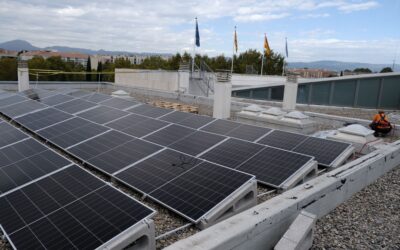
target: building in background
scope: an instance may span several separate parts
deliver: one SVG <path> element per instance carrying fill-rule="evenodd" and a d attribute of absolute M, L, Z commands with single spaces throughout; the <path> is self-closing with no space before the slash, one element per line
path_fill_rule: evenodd
<path fill-rule="evenodd" d="M 305 78 L 319 78 L 334 77 L 338 76 L 338 72 L 334 71 L 327 70 L 323 69 L 313 69 L 303 68 L 301 69 L 289 69 L 287 70 L 291 73 L 298 74 L 300 77 Z"/>
<path fill-rule="evenodd" d="M 18 52 L 16 51 L 9 50 L 5 50 L 0 48 L 0 58 L 17 58 L 18 54 Z"/>
<path fill-rule="evenodd" d="M 66 62 L 71 62 L 78 63 L 84 66 L 86 66 L 88 57 L 88 55 L 79 53 L 59 52 L 47 51 L 29 51 L 21 54 L 20 55 L 20 59 L 23 60 L 29 60 L 36 56 L 42 57 L 45 59 L 52 57 L 61 57 L 62 60 Z"/>

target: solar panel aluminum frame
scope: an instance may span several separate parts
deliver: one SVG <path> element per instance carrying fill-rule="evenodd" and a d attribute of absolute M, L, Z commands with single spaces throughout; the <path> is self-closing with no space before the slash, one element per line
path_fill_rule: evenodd
<path fill-rule="evenodd" d="M 160 201 L 150 194 L 152 193 L 144 195 L 147 197 L 167 208 L 177 214 L 196 224 L 200 224 L 200 228 L 202 228 L 201 224 L 208 224 L 207 221 L 209 220 L 208 217 L 216 212 L 215 210 L 218 208 L 228 208 L 217 214 L 224 214 L 230 207 L 223 205 L 228 202 L 233 200 L 236 195 L 241 191 L 247 190 L 250 186 L 256 189 L 257 185 L 256 176 L 234 169 L 229 168 L 213 162 L 208 161 L 201 159 L 205 162 L 208 162 L 219 166 L 229 170 L 230 171 L 234 171 L 239 172 L 243 174 L 251 176 L 251 178 L 243 184 L 237 189 L 232 193 L 224 198 L 223 200 L 218 203 L 211 209 L 198 219 L 194 220 L 186 215 L 178 211 L 172 207 Z M 169 181 L 158 188 L 152 191 L 153 192 L 158 189 L 186 173 L 190 171 L 189 170 Z M 200 165 L 200 163 L 193 167 L 193 169 Z M 253 193 L 256 197 L 257 192 Z M 221 217 L 220 220 L 221 220 L 225 217 Z M 252 204 L 255 205 L 257 204 Z"/>
<path fill-rule="evenodd" d="M 111 177 L 118 182 L 123 184 L 128 187 L 142 194 L 144 198 L 148 197 L 152 200 L 166 208 L 194 223 L 198 224 L 202 221 L 208 221 L 207 216 L 213 214 L 214 210 L 218 207 L 224 207 L 223 204 L 233 200 L 233 197 L 241 190 L 247 190 L 249 185 L 256 188 L 256 178 L 254 175 L 238 170 L 226 167 L 219 164 L 202 159 L 200 159 L 201 161 L 192 168 L 188 170 L 183 172 L 167 182 L 163 184 L 159 187 L 151 191 L 152 192 L 160 188 L 195 168 L 202 163 L 207 162 L 211 163 L 229 170 L 239 172 L 246 175 L 251 176 L 251 178 L 235 191 L 226 197 L 220 202 L 213 207 L 212 209 L 205 213 L 202 217 L 197 220 L 194 220 L 186 215 L 178 211 L 172 207 L 160 201 L 151 195 L 151 193 L 146 193 L 137 188 L 121 179 L 116 176 L 119 173 L 131 167 L 132 167 L 162 151 L 166 150 L 168 148 L 164 148 L 149 156 L 144 159 L 134 163 L 129 167 L 127 167 L 120 171 L 116 172 Z M 179 153 L 194 158 L 194 157 L 182 152 L 169 148 L 168 150 L 174 151 Z M 257 190 L 255 190 L 255 195 L 256 197 Z"/>
<path fill-rule="evenodd" d="M 153 217 L 157 214 L 157 211 L 140 201 L 130 196 L 124 192 L 115 187 L 111 184 L 106 182 L 97 176 L 91 173 L 87 170 L 78 166 L 80 170 L 86 171 L 88 174 L 104 183 L 104 186 L 108 186 L 130 199 L 132 199 L 139 204 L 145 207 L 152 212 L 144 218 L 140 220 L 134 224 L 118 234 L 106 242 L 96 248 L 97 249 L 108 249 L 107 246 L 111 246 L 116 245 L 117 249 L 118 248 L 123 248 L 127 246 L 123 246 L 117 247 L 120 244 L 125 244 L 124 239 L 126 239 L 126 236 L 129 236 L 129 243 L 133 242 L 132 238 L 136 233 L 135 229 L 139 224 L 144 223 L 146 227 L 150 227 L 150 231 L 154 229 L 154 225 L 151 219 Z M 14 191 L 18 190 L 23 187 L 36 182 L 46 177 L 50 176 L 67 168 L 77 164 L 72 163 L 67 166 L 63 168 L 48 174 L 42 178 L 35 180 L 28 184 L 19 187 L 13 190 Z M 4 229 L 0 223 L 0 229 L 3 233 L 3 234 L 7 239 L 13 249 L 17 249 Z M 68 206 L 70 203 L 62 207 L 62 208 Z M 82 198 L 82 197 L 74 201 L 74 202 Z M 65 158 L 62 154 L 61 156 Z"/>
<path fill-rule="evenodd" d="M 342 141 L 337 141 L 330 139 L 326 139 L 327 138 L 323 139 L 326 140 L 335 142 L 339 142 L 344 144 L 348 144 L 348 146 L 343 150 L 341 154 L 340 154 L 332 161 L 330 165 L 323 164 L 319 162 L 318 163 L 319 166 L 322 166 L 328 168 L 335 168 L 341 165 L 350 155 L 354 153 L 355 148 L 354 147 L 351 143 L 341 142 Z M 304 140 L 303 142 L 296 146 L 293 150 L 298 147 L 302 145 L 301 144 L 305 142 Z M 294 150 L 293 152 L 295 152 Z M 298 153 L 297 151 L 296 153 Z"/>
<path fill-rule="evenodd" d="M 316 160 L 315 162 L 315 157 L 308 155 L 300 153 L 275 147 L 264 145 L 263 146 L 272 148 L 287 152 L 305 156 L 310 157 L 310 160 L 305 163 L 302 167 L 297 170 L 291 175 L 283 182 L 279 186 L 268 183 L 257 179 L 257 182 L 274 188 L 279 189 L 285 190 L 294 187 L 299 181 L 304 179 L 307 176 L 314 170 L 316 175 L 317 173 L 317 169 L 318 165 Z M 248 161 L 249 160 L 259 154 L 261 151 L 257 153 L 257 154 L 250 158 L 248 160 L 237 167 L 238 168 Z"/>

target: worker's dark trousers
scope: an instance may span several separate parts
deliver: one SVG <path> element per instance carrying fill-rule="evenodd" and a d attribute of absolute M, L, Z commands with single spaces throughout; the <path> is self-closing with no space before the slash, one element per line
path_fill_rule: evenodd
<path fill-rule="evenodd" d="M 379 136 L 379 134 L 382 134 L 384 136 L 388 134 L 391 130 L 393 128 L 389 127 L 387 128 L 374 128 L 375 132 L 374 136 L 375 134 L 375 136 Z"/>

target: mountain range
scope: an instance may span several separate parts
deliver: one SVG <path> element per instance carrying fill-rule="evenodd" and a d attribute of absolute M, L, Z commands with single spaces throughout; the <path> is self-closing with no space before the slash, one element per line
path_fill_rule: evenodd
<path fill-rule="evenodd" d="M 97 54 L 110 55 L 119 55 L 123 54 L 128 55 L 132 54 L 139 55 L 160 55 L 160 53 L 137 53 L 125 51 L 116 51 L 98 50 L 94 50 L 82 48 L 78 48 L 63 46 L 53 46 L 41 48 L 34 46 L 30 43 L 24 40 L 12 40 L 4 43 L 0 43 L 0 48 L 8 50 L 13 50 L 17 51 L 26 50 L 49 50 L 63 52 L 76 52 L 91 55 Z M 322 60 L 324 61 L 304 62 L 289 62 L 288 65 L 289 68 L 313 68 L 331 70 L 336 71 L 349 70 L 353 70 L 356 68 L 368 68 L 375 72 L 379 72 L 382 68 L 387 67 L 392 67 L 392 64 L 373 64 L 369 63 L 349 62 Z M 395 67 L 395 71 L 400 71 L 400 65 L 396 63 Z M 172 55 L 165 53 L 161 55 Z"/>

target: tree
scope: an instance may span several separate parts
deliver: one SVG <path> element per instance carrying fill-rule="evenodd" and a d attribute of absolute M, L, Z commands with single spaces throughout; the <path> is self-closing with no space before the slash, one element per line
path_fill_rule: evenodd
<path fill-rule="evenodd" d="M 89 73 L 87 74 L 86 75 L 86 81 L 92 81 L 92 75 L 90 74 L 91 72 L 91 61 L 90 56 L 88 56 L 86 68 L 86 73 Z"/>
<path fill-rule="evenodd" d="M 393 72 L 392 68 L 390 67 L 385 67 L 379 72 L 382 73 L 386 73 Z"/>
<path fill-rule="evenodd" d="M 1 58 L 0 61 L 0 80 L 5 81 L 17 81 L 17 59 L 15 58 Z"/>
<path fill-rule="evenodd" d="M 357 68 L 353 70 L 353 72 L 358 73 L 372 73 L 372 71 L 368 68 Z"/>
<path fill-rule="evenodd" d="M 98 62 L 97 71 L 98 75 L 97 73 L 97 81 L 100 82 L 102 81 L 102 74 L 101 74 L 103 70 L 103 67 L 102 62 Z"/>

